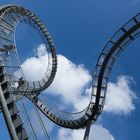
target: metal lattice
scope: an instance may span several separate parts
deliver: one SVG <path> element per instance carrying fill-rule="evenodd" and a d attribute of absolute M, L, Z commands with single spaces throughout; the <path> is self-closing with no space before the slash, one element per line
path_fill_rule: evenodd
<path fill-rule="evenodd" d="M 47 88 L 52 82 L 55 76 L 57 67 L 57 59 L 54 44 L 47 30 L 38 17 L 28 10 L 21 6 L 13 5 L 8 5 L 0 8 L 0 51 L 1 55 L 0 60 L 0 79 L 2 91 L 1 92 L 1 107 L 3 113 L 9 114 L 11 127 L 8 128 L 12 138 L 12 133 L 17 138 L 26 140 L 28 137 L 21 119 L 16 106 L 16 102 L 21 102 L 26 118 L 28 124 L 29 124 L 32 135 L 34 135 L 34 139 L 37 139 L 35 135 L 34 129 L 32 129 L 32 125 L 30 119 L 22 101 L 23 96 L 31 100 L 33 104 L 35 104 L 37 108 L 36 112 L 41 123 L 45 133 L 47 134 L 39 113 L 38 115 L 38 109 L 47 117 L 52 121 L 57 124 L 63 127 L 68 128 L 75 129 L 87 127 L 87 129 L 84 140 L 88 139 L 90 125 L 96 121 L 102 112 L 104 106 L 107 89 L 107 85 L 111 70 L 115 62 L 122 51 L 133 41 L 140 36 L 140 14 L 138 14 L 121 27 L 110 39 L 105 46 L 100 54 L 96 64 L 93 76 L 92 90 L 91 97 L 89 104 L 83 111 L 75 113 L 69 113 L 62 110 L 55 106 L 51 101 L 47 101 L 42 98 L 38 95 Z M 27 81 L 24 76 L 18 56 L 17 51 L 15 39 L 15 31 L 16 25 L 20 22 L 22 22 L 29 25 L 39 32 L 46 47 L 48 54 L 48 65 L 46 73 L 43 79 L 39 81 Z M 14 76 L 15 71 L 20 71 L 20 77 Z M 18 87 L 13 88 L 14 83 L 18 83 Z M 13 127 L 15 128 L 15 133 L 9 130 Z"/>

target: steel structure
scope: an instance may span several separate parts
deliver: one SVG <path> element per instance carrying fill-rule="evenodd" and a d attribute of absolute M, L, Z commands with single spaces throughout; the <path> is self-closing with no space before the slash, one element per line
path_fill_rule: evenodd
<path fill-rule="evenodd" d="M 115 62 L 120 54 L 125 48 L 128 45 L 132 42 L 138 37 L 139 37 L 140 32 L 140 14 L 138 14 L 130 20 L 125 24 L 112 36 L 103 49 L 97 61 L 95 69 L 93 76 L 93 85 L 90 103 L 89 104 L 87 108 L 80 112 L 74 113 L 70 113 L 64 112 L 61 110 L 57 108 L 50 105 L 52 107 L 49 107 L 49 104 L 45 103 L 38 98 L 35 101 L 35 103 L 42 112 L 55 123 L 61 126 L 69 128 L 78 128 L 82 127 L 87 126 L 87 125 L 89 121 L 94 122 L 96 121 L 99 116 L 102 112 L 105 101 L 106 92 L 107 88 L 107 85 L 110 73 Z M 43 105 L 47 104 L 46 105 L 46 106 Z M 51 110 L 48 109 L 51 108 Z"/>
<path fill-rule="evenodd" d="M 7 6 L 0 7 L 0 86 L 1 84 L 0 93 L 0 101 L 1 107 L 10 135 L 11 139 L 16 140 L 20 139 L 21 140 L 27 140 L 28 136 L 24 128 L 24 126 L 20 116 L 19 113 L 16 103 L 17 101 L 22 100 L 23 96 L 29 98 L 29 97 L 33 99 L 35 97 L 42 91 L 48 87 L 52 82 L 54 78 L 56 72 L 57 66 L 57 59 L 56 55 L 53 41 L 50 36 L 46 28 L 39 19 L 39 18 L 30 11 L 29 10 L 17 5 L 5 5 Z M 22 72 L 20 61 L 18 56 L 16 44 L 15 39 L 15 34 L 16 26 L 21 22 L 27 24 L 32 27 L 38 32 L 41 37 L 44 44 L 45 44 L 48 55 L 48 62 L 45 75 L 44 75 L 43 79 L 39 81 L 35 81 L 31 82 L 26 80 L 23 71 Z M 38 114 L 38 117 L 40 117 L 40 114 Z"/>
<path fill-rule="evenodd" d="M 55 106 L 50 102 L 45 102 L 39 95 L 42 91 L 46 89 L 52 82 L 55 76 L 57 65 L 57 60 L 53 42 L 47 30 L 38 18 L 33 13 L 26 9 L 21 6 L 13 5 L 8 5 L 0 8 L 0 38 L 1 44 L 0 49 L 2 57 L 0 65 L 0 80 L 2 89 L 0 93 L 0 100 L 2 111 L 5 117 L 8 128 L 12 138 L 16 140 L 17 138 L 25 140 L 29 138 L 28 137 L 17 110 L 15 98 L 18 98 L 20 101 L 24 95 L 26 97 L 33 102 L 32 103 L 36 105 L 41 112 L 52 121 L 57 124 L 63 127 L 72 129 L 85 128 L 86 126 L 86 131 L 84 139 L 87 140 L 89 135 L 90 129 L 91 124 L 95 122 L 98 118 L 102 112 L 105 101 L 105 98 L 107 89 L 107 85 L 110 73 L 112 69 L 113 65 L 120 54 L 125 48 L 128 45 L 136 39 L 140 34 L 140 14 L 138 14 L 121 27 L 110 39 L 105 46 L 102 51 L 97 61 L 95 69 L 93 76 L 93 80 L 91 98 L 88 106 L 83 111 L 75 113 L 69 113 L 62 110 Z M 44 78 L 42 80 L 35 82 L 30 82 L 25 80 L 20 64 L 18 57 L 16 46 L 14 38 L 15 30 L 16 26 L 19 22 L 23 22 L 30 25 L 37 30 L 40 34 L 47 48 L 49 60 L 47 71 Z M 21 72 L 21 77 L 17 78 L 13 73 L 18 70 L 22 71 Z M 17 88 L 12 88 L 15 83 L 19 84 Z M 4 60 L 7 54 L 10 59 L 8 60 Z M 10 131 L 14 126 L 15 132 Z M 14 60 L 12 55 L 8 54 L 14 54 Z"/>
<path fill-rule="evenodd" d="M 43 102 L 42 100 L 37 97 L 34 101 L 38 108 L 51 120 L 57 124 L 63 127 L 75 129 L 86 127 L 86 131 L 84 139 L 87 140 L 89 136 L 90 129 L 90 125 L 96 121 L 102 112 L 104 106 L 107 88 L 108 78 L 109 80 L 110 73 L 115 62 L 120 54 L 126 47 L 127 46 L 137 38 L 139 37 L 140 33 L 140 13 L 139 13 L 131 19 L 118 30 L 110 39 L 105 46 L 100 54 L 98 59 L 96 65 L 93 76 L 93 82 L 91 98 L 90 102 L 87 108 L 80 112 L 75 113 L 71 113 L 65 112 L 56 107 L 51 104 L 47 104 L 47 102 Z"/>

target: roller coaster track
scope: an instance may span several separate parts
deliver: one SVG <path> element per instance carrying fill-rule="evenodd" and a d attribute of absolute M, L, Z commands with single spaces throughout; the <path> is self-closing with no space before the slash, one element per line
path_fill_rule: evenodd
<path fill-rule="evenodd" d="M 12 5 L 8 5 L 4 7 L 3 6 L 0 12 L 0 21 L 1 19 L 0 26 L 0 37 L 3 42 L 2 43 L 3 47 L 5 45 L 11 45 L 16 46 L 15 37 L 15 29 L 19 22 L 22 22 L 29 25 L 37 30 L 40 35 L 41 36 L 43 41 L 46 46 L 46 47 L 48 54 L 48 67 L 46 68 L 47 70 L 45 75 L 44 78 L 39 81 L 29 82 L 31 81 L 25 81 L 25 83 L 17 89 L 16 93 L 25 94 L 29 93 L 32 94 L 37 94 L 39 93 L 48 87 L 52 82 L 55 76 L 56 71 L 57 67 L 57 59 L 56 55 L 53 41 L 50 36 L 46 28 L 42 23 L 39 18 L 27 9 L 25 9 L 21 6 Z M 11 53 L 15 53 L 15 57 L 17 54 L 17 59 L 20 63 L 17 52 L 16 48 L 9 52 Z M 15 70 L 20 68 L 19 63 L 18 66 L 13 66 L 15 67 L 10 66 L 6 66 L 6 65 L 4 66 L 8 68 L 12 67 L 13 69 L 15 68 Z M 13 76 L 13 82 L 15 82 L 17 81 L 16 77 Z"/>
<path fill-rule="evenodd" d="M 16 134 L 20 140 L 27 140 L 28 138 L 27 134 L 24 128 L 23 123 L 18 113 L 19 113 L 18 109 L 15 102 L 14 103 L 14 98 L 13 96 L 8 89 L 8 80 L 5 76 L 4 70 L 2 66 L 0 66 L 0 74 L 1 90 L 3 91 L 2 93 L 6 104 L 7 110 L 8 108 L 10 118 L 12 122 L 15 125 L 13 125 L 15 129 Z M 3 107 L 2 107 L 2 111 L 4 112 Z M 15 140 L 18 138 L 14 138 Z M 11 137 L 12 139 L 12 136 L 10 136 Z M 2 106 L 2 102 L 1 105 Z M 7 115 L 6 113 L 5 115 Z M 9 134 L 11 135 L 11 133 Z"/>
<path fill-rule="evenodd" d="M 57 59 L 56 55 L 53 41 L 50 36 L 46 28 L 39 19 L 38 17 L 28 10 L 23 8 L 22 6 L 12 5 L 5 5 L 7 6 L 0 7 L 0 54 L 1 52 L 0 61 L 0 82 L 1 88 L 0 97 L 1 111 L 3 112 L 4 116 L 10 135 L 11 139 L 17 140 L 18 139 L 23 140 L 27 140 L 28 136 L 26 132 L 16 104 L 16 101 L 22 99 L 23 95 L 26 96 L 30 95 L 32 97 L 36 96 L 42 91 L 48 87 L 52 82 L 55 76 L 56 71 L 57 67 Z M 45 75 L 42 80 L 30 82 L 25 80 L 24 74 L 21 68 L 21 66 L 17 51 L 15 39 L 15 33 L 16 27 L 19 22 L 22 22 L 29 25 L 34 28 L 38 32 L 41 37 L 46 48 L 46 50 L 48 54 L 48 64 L 47 66 Z M 18 84 L 17 88 L 14 84 Z M 18 76 L 15 74 L 18 73 Z M 38 118 L 40 117 L 38 114 Z M 7 118 L 8 115 L 8 120 Z"/>
<path fill-rule="evenodd" d="M 42 112 L 51 120 L 55 123 L 63 127 L 69 128 L 76 129 L 87 126 L 89 122 L 94 123 L 98 118 L 102 112 L 104 106 L 107 88 L 107 85 L 111 70 L 112 70 L 113 65 L 122 51 L 132 42 L 140 35 L 140 14 L 138 14 L 135 16 L 125 24 L 112 36 L 103 49 L 97 61 L 93 77 L 93 83 L 92 88 L 91 99 L 89 104 L 87 108 L 80 112 L 74 113 L 68 113 L 61 110 L 54 106 L 49 103 L 48 104 L 44 102 L 38 97 L 34 100 L 33 101 Z"/>
<path fill-rule="evenodd" d="M 21 6 L 13 5 L 8 5 L 1 8 L 0 13 L 0 37 L 3 42 L 2 46 L 7 45 L 11 45 L 15 46 L 12 51 L 16 57 L 18 61 L 18 66 L 14 65 L 15 66 L 7 66 L 1 59 L 1 69 L 3 69 L 2 74 L 1 72 L 2 79 L 5 77 L 7 85 L 6 88 L 3 88 L 3 80 L 1 82 L 3 93 L 7 93 L 5 90 L 9 91 L 8 92 L 8 96 L 15 96 L 15 97 L 19 95 L 24 96 L 30 99 L 38 108 L 47 117 L 52 121 L 57 124 L 63 127 L 68 128 L 75 129 L 82 128 L 87 126 L 89 122 L 94 123 L 98 118 L 102 112 L 104 106 L 107 88 L 108 78 L 109 80 L 110 73 L 114 64 L 118 57 L 125 48 L 128 45 L 136 39 L 140 34 L 140 14 L 138 14 L 121 27 L 110 39 L 105 46 L 100 54 L 98 59 L 96 65 L 93 76 L 92 90 L 90 102 L 88 106 L 83 111 L 75 113 L 69 113 L 62 110 L 55 106 L 50 102 L 45 102 L 40 98 L 39 94 L 46 89 L 47 89 L 54 79 L 57 67 L 57 59 L 55 51 L 54 44 L 46 28 L 41 22 L 36 15 Z M 14 37 L 15 35 L 15 29 L 18 22 L 23 22 L 30 25 L 38 31 L 41 35 L 43 39 L 44 43 L 48 44 L 49 46 L 47 49 L 49 57 L 49 64 L 45 76 L 42 80 L 33 82 L 26 81 L 23 73 L 24 83 L 16 89 L 13 89 L 12 84 L 16 82 L 19 83 L 20 79 L 13 75 L 13 74 L 9 72 L 8 68 L 17 69 L 22 71 L 17 52 Z M 8 99 L 5 97 L 6 102 L 8 107 Z M 14 98 L 10 101 L 15 104 Z M 23 139 L 27 139 L 26 134 Z M 16 111 L 15 115 L 18 115 L 17 110 Z M 24 131 L 24 127 L 20 132 Z M 20 120 L 20 122 L 20 127 L 22 124 Z M 10 39 L 12 35 L 13 39 Z M 17 105 L 15 105 L 11 108 L 13 108 Z M 12 124 L 15 124 L 14 120 Z M 10 112 L 10 116 L 12 115 Z M 15 128 L 16 130 L 16 125 Z"/>

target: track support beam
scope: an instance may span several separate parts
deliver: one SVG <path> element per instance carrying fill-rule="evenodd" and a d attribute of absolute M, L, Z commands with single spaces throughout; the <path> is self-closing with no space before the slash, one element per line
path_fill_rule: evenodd
<path fill-rule="evenodd" d="M 84 138 L 83 140 L 88 140 L 89 139 L 90 129 L 91 125 L 91 121 L 89 121 L 86 128 Z"/>
<path fill-rule="evenodd" d="M 4 117 L 6 123 L 10 136 L 12 140 L 19 140 L 16 133 L 14 125 L 10 116 L 10 113 L 9 113 L 5 98 L 4 99 L 4 94 L 2 90 L 1 85 L 0 86 L 0 99 L 1 107 Z"/>

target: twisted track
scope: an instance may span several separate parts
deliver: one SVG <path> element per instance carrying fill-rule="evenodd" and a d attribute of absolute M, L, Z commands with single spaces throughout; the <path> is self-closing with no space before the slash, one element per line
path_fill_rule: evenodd
<path fill-rule="evenodd" d="M 0 91 L 1 97 L 1 101 L 0 103 L 2 107 L 1 109 L 5 117 L 4 116 L 10 135 L 11 139 L 17 140 L 18 139 L 22 140 L 26 140 L 29 138 L 27 134 L 20 116 L 19 113 L 15 100 L 16 98 L 21 99 L 24 94 L 24 96 L 28 96 L 30 95 L 32 97 L 36 96 L 42 91 L 48 87 L 52 82 L 55 76 L 56 71 L 57 67 L 57 59 L 55 51 L 54 44 L 46 28 L 41 22 L 38 17 L 31 12 L 27 9 L 23 8 L 22 6 L 12 5 L 5 5 L 7 6 L 0 7 L 0 79 L 1 93 Z M 37 30 L 41 36 L 44 43 L 45 44 L 48 55 L 48 63 L 46 72 L 42 80 L 38 81 L 32 81 L 34 82 L 26 81 L 26 80 L 23 73 L 17 51 L 15 39 L 15 33 L 16 27 L 19 22 L 22 22 L 31 26 Z M 15 74 L 17 72 L 21 75 L 18 78 Z M 14 84 L 18 84 L 18 87 L 15 88 Z"/>
<path fill-rule="evenodd" d="M 16 90 L 15 92 L 21 94 L 28 94 L 26 93 L 38 94 L 49 86 L 52 82 L 55 76 L 56 71 L 57 67 L 57 59 L 56 55 L 53 41 L 46 28 L 42 23 L 39 18 L 30 11 L 29 10 L 22 7 L 23 6 L 12 5 L 8 5 L 3 7 L 2 8 L 0 11 L 0 30 L 1 46 L 8 45 L 12 45 L 16 47 L 11 51 L 8 51 L 12 54 L 13 52 L 14 54 L 17 59 L 17 66 L 12 58 L 10 58 L 14 67 L 4 64 L 5 69 L 10 67 L 13 69 L 15 68 L 14 72 L 21 70 L 20 62 L 18 57 L 15 39 L 15 31 L 16 27 L 19 22 L 22 22 L 29 25 L 37 30 L 41 36 L 44 43 L 45 44 L 48 55 L 48 66 L 46 69 L 46 73 L 43 78 L 42 80 L 38 81 L 30 82 L 32 81 L 26 81 L 24 78 L 25 82 L 25 83 Z M 9 79 L 12 84 L 12 82 L 14 83 L 20 81 L 13 75 L 15 74 L 10 73 L 8 76 Z M 24 77 L 24 73 L 22 76 Z"/>
<path fill-rule="evenodd" d="M 136 39 L 140 34 L 140 14 L 138 14 L 121 27 L 110 39 L 105 46 L 102 51 L 97 61 L 93 77 L 92 91 L 91 98 L 90 102 L 87 108 L 80 112 L 74 113 L 68 113 L 61 110 L 55 106 L 51 105 L 53 104 L 49 102 L 43 102 L 37 95 L 42 91 L 44 90 L 50 85 L 54 78 L 56 72 L 57 62 L 54 46 L 53 42 L 48 33 L 48 32 L 44 26 L 38 18 L 28 10 L 23 8 L 24 7 L 14 5 L 10 5 L 10 6 L 3 7 L 0 13 L 0 18 L 2 24 L 2 20 L 4 23 L 3 17 L 5 17 L 9 15 L 12 16 L 11 13 L 15 14 L 14 18 L 16 18 L 16 20 L 14 20 L 9 24 L 5 22 L 8 25 L 5 27 L 1 24 L 0 25 L 2 27 L 6 30 L 10 30 L 10 33 L 14 32 L 15 27 L 19 20 L 20 21 L 21 21 L 29 24 L 41 31 L 42 36 L 44 36 L 48 43 L 50 47 L 51 59 L 52 62 L 50 66 L 52 68 L 48 68 L 50 72 L 49 76 L 45 77 L 42 81 L 34 82 L 30 82 L 26 81 L 24 85 L 20 87 L 16 90 L 13 92 L 22 93 L 30 99 L 47 117 L 55 123 L 63 127 L 75 129 L 88 126 L 87 125 L 90 120 L 93 124 L 98 118 L 102 112 L 105 101 L 105 98 L 107 89 L 107 85 L 110 73 L 112 69 L 113 65 L 120 54 L 125 48 L 128 45 Z M 8 38 L 2 39 L 7 40 L 9 41 L 7 42 L 13 42 Z M 9 77 L 9 83 L 11 83 L 12 79 L 11 81 Z M 32 96 L 32 95 L 36 95 L 36 96 Z M 13 43 L 14 45 L 14 40 Z"/>
<path fill-rule="evenodd" d="M 97 61 L 96 66 L 93 77 L 93 84 L 91 98 L 90 102 L 87 108 L 80 112 L 74 113 L 68 113 L 58 109 L 50 104 L 47 104 L 38 98 L 34 101 L 35 103 L 42 112 L 50 119 L 57 124 L 63 127 L 69 128 L 76 129 L 87 126 L 88 122 L 90 122 L 90 120 L 93 124 L 98 118 L 102 112 L 105 101 L 105 98 L 107 89 L 107 85 L 111 70 L 112 70 L 113 65 L 122 51 L 132 42 L 137 38 L 140 36 L 140 14 L 137 14 L 136 16 L 131 19 L 125 24 L 112 36 L 103 49 Z"/>

